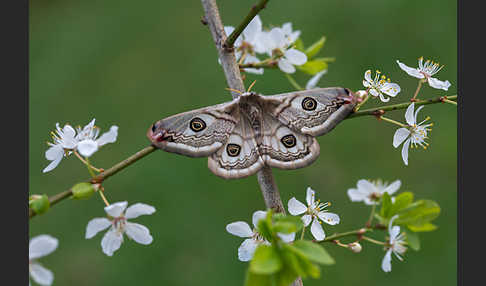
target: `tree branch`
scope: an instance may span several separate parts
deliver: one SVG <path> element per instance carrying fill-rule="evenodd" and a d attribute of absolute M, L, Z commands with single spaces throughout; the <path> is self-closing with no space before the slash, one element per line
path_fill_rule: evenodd
<path fill-rule="evenodd" d="M 108 178 L 114 175 L 128 166 L 131 165 L 140 159 L 146 156 L 154 151 L 158 149 L 151 145 L 150 145 L 124 160 L 103 172 L 87 181 L 94 184 L 97 183 L 101 183 Z M 72 196 L 72 190 L 70 189 L 65 191 L 64 191 L 53 196 L 48 199 L 51 207 L 61 201 L 68 198 Z M 35 216 L 37 214 L 29 207 L 29 219 Z"/>
<path fill-rule="evenodd" d="M 358 111 L 350 114 L 346 119 L 354 118 L 367 115 L 381 116 L 387 111 L 391 111 L 395 110 L 406 109 L 413 102 L 407 102 L 403 103 L 397 104 L 367 109 Z M 432 104 L 439 103 L 443 103 L 447 100 L 457 100 L 457 95 L 452 96 L 444 96 L 432 99 L 424 100 L 416 100 L 415 103 L 416 106 Z"/>
<path fill-rule="evenodd" d="M 258 4 L 251 7 L 249 14 L 243 19 L 243 20 L 228 37 L 224 43 L 223 46 L 227 51 L 231 50 L 233 47 L 234 43 L 238 37 L 248 25 L 251 21 L 261 10 L 265 8 L 267 3 L 270 0 L 260 0 Z"/>

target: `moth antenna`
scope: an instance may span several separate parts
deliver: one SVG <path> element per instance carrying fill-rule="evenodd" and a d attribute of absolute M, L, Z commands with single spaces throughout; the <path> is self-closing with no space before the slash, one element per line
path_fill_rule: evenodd
<path fill-rule="evenodd" d="M 242 92 L 241 91 L 230 88 L 224 88 L 227 90 L 231 91 L 236 92 L 241 95 L 242 95 Z"/>
<path fill-rule="evenodd" d="M 247 91 L 247 93 L 249 93 L 252 87 L 255 85 L 256 81 L 257 80 L 254 80 L 249 87 Z"/>

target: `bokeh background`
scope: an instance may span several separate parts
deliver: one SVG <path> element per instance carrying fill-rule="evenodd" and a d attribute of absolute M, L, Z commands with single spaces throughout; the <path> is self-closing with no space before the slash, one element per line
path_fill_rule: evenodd
<path fill-rule="evenodd" d="M 104 133 L 112 125 L 119 125 L 118 142 L 106 146 L 91 158 L 95 166 L 107 168 L 148 145 L 145 132 L 154 121 L 180 112 L 231 100 L 208 28 L 199 22 L 203 13 L 200 1 L 45 0 L 30 2 L 30 77 L 29 148 L 30 192 L 52 195 L 88 178 L 87 170 L 74 156 L 64 159 L 54 171 L 44 174 L 40 171 L 49 163 L 43 156 L 56 122 L 85 126 L 93 117 Z M 152 246 L 142 246 L 128 239 L 112 258 L 101 253 L 101 234 L 90 240 L 84 239 L 86 224 L 90 219 L 104 215 L 102 202 L 97 195 L 85 201 L 63 201 L 48 213 L 30 220 L 30 235 L 50 234 L 60 239 L 59 249 L 41 262 L 55 273 L 55 285 L 242 285 L 247 264 L 237 260 L 237 249 L 242 240 L 227 233 L 225 225 L 236 220 L 251 221 L 252 212 L 265 208 L 256 177 L 227 181 L 213 175 L 207 168 L 207 159 L 192 159 L 158 150 L 104 183 L 109 201 L 143 202 L 156 206 L 155 215 L 139 217 L 136 221 L 149 227 L 154 238 Z M 360 255 L 330 244 L 326 248 L 338 260 L 336 265 L 322 268 L 321 279 L 304 279 L 304 285 L 456 285 L 456 195 L 456 111 L 453 105 L 437 104 L 425 107 L 421 116 L 430 115 L 435 123 L 428 150 L 411 150 L 408 167 L 403 164 L 399 150 L 392 147 L 392 138 L 396 127 L 371 117 L 346 120 L 331 133 L 318 139 L 321 146 L 321 157 L 309 167 L 293 171 L 274 170 L 284 204 L 294 195 L 303 202 L 308 185 L 316 190 L 320 198 L 333 203 L 331 210 L 341 215 L 341 225 L 325 227 L 327 234 L 359 228 L 369 215 L 369 207 L 349 201 L 345 191 L 362 178 L 403 181 L 401 191 L 412 190 L 418 199 L 434 199 L 441 205 L 442 213 L 435 222 L 439 227 L 438 231 L 420 234 L 422 249 L 417 252 L 409 250 L 403 262 L 393 259 L 393 272 L 386 274 L 380 268 L 384 252 L 380 247 L 365 243 Z M 457 83 L 456 46 L 456 0 L 411 1 L 407 0 L 330 1 L 309 0 L 305 1 L 271 1 L 260 15 L 266 27 L 291 21 L 307 46 L 325 34 L 327 41 L 319 56 L 336 57 L 318 86 L 342 86 L 360 90 L 364 70 L 379 69 L 402 87 L 402 92 L 389 103 L 403 102 L 414 93 L 417 81 L 400 70 L 395 62 L 397 58 L 412 67 L 420 55 L 446 65 L 436 77 L 453 83 L 448 92 L 433 89 L 425 85 L 419 97 L 426 98 L 456 94 Z M 268 95 L 289 91 L 293 88 L 278 70 L 267 70 L 263 76 L 248 75 L 245 85 L 257 80 L 254 90 Z M 224 24 L 236 26 L 256 1 L 218 1 Z M 388 114 L 392 118 L 403 121 L 404 110 Z M 296 79 L 303 85 L 309 76 L 296 73 Z"/>

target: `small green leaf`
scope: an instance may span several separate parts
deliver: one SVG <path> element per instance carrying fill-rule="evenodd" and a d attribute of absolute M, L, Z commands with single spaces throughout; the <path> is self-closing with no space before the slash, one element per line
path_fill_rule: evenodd
<path fill-rule="evenodd" d="M 273 229 L 275 232 L 279 232 L 283 233 L 288 234 L 299 231 L 303 227 L 303 223 L 300 217 L 294 216 L 283 216 L 280 214 L 276 214 L 272 217 L 274 218 L 274 222 Z"/>
<path fill-rule="evenodd" d="M 390 211 L 392 206 L 392 203 L 390 195 L 386 192 L 382 194 L 381 200 L 382 206 L 380 210 L 380 216 L 387 219 L 391 217 L 390 215 Z"/>
<path fill-rule="evenodd" d="M 43 194 L 44 195 L 31 195 L 29 198 L 29 207 L 37 214 L 42 214 L 46 212 L 49 208 L 50 207 L 50 203 L 47 195 Z"/>
<path fill-rule="evenodd" d="M 304 278 L 310 276 L 317 279 L 320 275 L 320 269 L 307 258 L 303 252 L 289 244 L 284 244 L 282 247 L 282 256 L 286 266 L 290 268 L 300 276 Z"/>
<path fill-rule="evenodd" d="M 282 262 L 278 252 L 274 246 L 263 245 L 259 245 L 256 250 L 252 259 L 250 263 L 250 271 L 257 274 L 271 274 L 277 272 L 282 266 Z"/>
<path fill-rule="evenodd" d="M 273 286 L 274 284 L 274 277 L 270 275 L 266 275 L 258 274 L 252 272 L 248 270 L 246 274 L 245 284 L 243 285 L 248 286 Z"/>
<path fill-rule="evenodd" d="M 274 239 L 274 233 L 272 225 L 272 212 L 273 211 L 269 210 L 265 219 L 260 219 L 257 224 L 257 229 L 260 234 L 267 240 L 269 241 L 273 241 Z"/>
<path fill-rule="evenodd" d="M 309 61 L 308 61 L 304 64 L 296 67 L 303 72 L 312 75 L 318 74 L 317 73 L 328 68 L 328 66 L 327 62 L 321 59 L 317 59 Z"/>
<path fill-rule="evenodd" d="M 429 222 L 438 217 L 440 213 L 440 208 L 438 204 L 434 201 L 428 200 L 420 200 L 411 204 L 406 208 L 399 212 L 399 217 L 396 221 L 397 224 L 411 225 L 418 226 L 424 225 Z"/>
<path fill-rule="evenodd" d="M 403 192 L 395 197 L 395 200 L 391 207 L 390 212 L 390 216 L 393 216 L 399 212 L 400 210 L 404 209 L 410 205 L 413 201 L 413 197 L 414 197 L 413 193 L 409 192 Z"/>
<path fill-rule="evenodd" d="M 94 186 L 90 183 L 84 182 L 83 183 L 79 183 L 77 184 L 71 188 L 73 197 L 75 199 L 84 199 L 88 198 L 94 194 L 95 190 Z"/>
<path fill-rule="evenodd" d="M 324 36 L 320 38 L 320 39 L 310 46 L 305 50 L 305 54 L 307 55 L 308 59 L 312 58 L 315 55 L 321 50 L 325 43 L 326 39 Z"/>
<path fill-rule="evenodd" d="M 418 225 L 407 225 L 408 229 L 409 227 L 411 231 L 416 232 L 424 232 L 433 231 L 437 229 L 438 227 L 435 225 L 431 223 L 424 223 L 426 224 Z"/>
<path fill-rule="evenodd" d="M 300 51 L 305 52 L 304 49 L 304 45 L 302 40 L 300 39 L 302 38 L 298 38 L 294 43 L 295 49 L 299 50 Z"/>
<path fill-rule="evenodd" d="M 310 241 L 303 240 L 299 240 L 294 242 L 292 246 L 302 253 L 306 257 L 310 260 L 314 262 L 320 263 L 326 265 L 331 265 L 335 263 L 335 261 L 321 245 L 314 243 Z"/>
<path fill-rule="evenodd" d="M 404 230 L 406 234 L 406 239 L 409 247 L 414 250 L 416 251 L 420 250 L 420 240 L 418 234 L 414 233 L 414 232 L 407 228 L 404 228 Z"/>
<path fill-rule="evenodd" d="M 277 274 L 273 274 L 276 276 L 276 281 L 278 286 L 288 286 L 294 281 L 298 278 L 298 274 L 288 265 L 285 265 Z"/>

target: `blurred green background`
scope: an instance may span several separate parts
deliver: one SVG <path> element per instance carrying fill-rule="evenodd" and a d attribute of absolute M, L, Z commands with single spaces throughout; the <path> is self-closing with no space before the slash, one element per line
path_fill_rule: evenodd
<path fill-rule="evenodd" d="M 117 142 L 106 146 L 91 158 L 95 166 L 107 168 L 148 145 L 145 132 L 154 121 L 180 112 L 231 100 L 208 28 L 199 22 L 203 13 L 200 1 L 46 0 L 30 2 L 30 77 L 29 148 L 30 192 L 54 195 L 89 177 L 86 168 L 73 156 L 63 160 L 55 170 L 44 175 L 41 171 L 49 162 L 43 156 L 56 122 L 85 126 L 93 117 L 104 133 L 112 124 L 120 127 Z M 102 201 L 96 195 L 86 201 L 64 201 L 42 216 L 34 218 L 30 223 L 30 236 L 46 233 L 61 239 L 58 250 L 41 262 L 55 273 L 55 285 L 242 285 L 247 264 L 237 260 L 237 249 L 242 240 L 224 231 L 226 224 L 239 220 L 250 221 L 253 211 L 265 208 L 256 177 L 227 181 L 215 176 L 208 170 L 206 158 L 194 159 L 158 150 L 104 183 L 109 201 L 145 202 L 158 208 L 154 215 L 140 217 L 135 221 L 149 227 L 154 238 L 153 245 L 143 246 L 127 239 L 112 258 L 101 253 L 101 234 L 90 240 L 84 239 L 86 224 L 91 218 L 104 216 Z M 426 106 L 420 115 L 430 115 L 435 123 L 428 150 L 411 150 L 408 168 L 402 163 L 400 149 L 393 148 L 392 139 L 396 127 L 371 117 L 347 120 L 329 134 L 318 138 L 321 148 L 320 158 L 309 167 L 293 171 L 274 170 L 284 204 L 293 196 L 303 202 L 307 186 L 311 186 L 321 199 L 334 203 L 330 209 L 342 217 L 338 226 L 324 225 L 327 234 L 359 228 L 366 219 L 370 209 L 363 204 L 350 202 L 345 192 L 361 178 L 381 178 L 387 181 L 402 179 L 401 191 L 412 190 L 418 199 L 434 199 L 442 206 L 442 213 L 435 222 L 440 228 L 434 232 L 420 234 L 422 248 L 419 252 L 408 251 L 403 262 L 393 259 L 392 273 L 386 274 L 380 268 L 384 252 L 380 247 L 365 243 L 360 255 L 330 244 L 326 248 L 338 260 L 336 265 L 322 268 L 321 279 L 304 279 L 304 285 L 456 285 L 456 138 L 456 111 L 453 105 L 437 104 Z M 327 41 L 319 56 L 336 57 L 318 86 L 342 86 L 360 90 L 364 70 L 379 69 L 402 87 L 402 92 L 389 103 L 403 102 L 414 93 L 417 81 L 399 70 L 396 59 L 414 67 L 420 55 L 446 65 L 436 77 L 453 83 L 448 92 L 433 89 L 425 85 L 419 97 L 426 98 L 456 94 L 456 1 L 446 0 L 413 1 L 407 0 L 332 1 L 309 0 L 305 1 L 271 1 L 260 15 L 266 27 L 292 21 L 294 29 L 302 30 L 301 36 L 306 47 L 325 34 Z M 257 80 L 254 90 L 266 94 L 275 94 L 293 90 L 291 86 L 279 70 L 267 70 L 263 76 L 248 75 L 245 85 Z M 224 24 L 236 26 L 256 1 L 218 1 Z M 388 115 L 403 122 L 403 110 Z M 303 85 L 309 77 L 298 73 L 295 78 Z"/>

